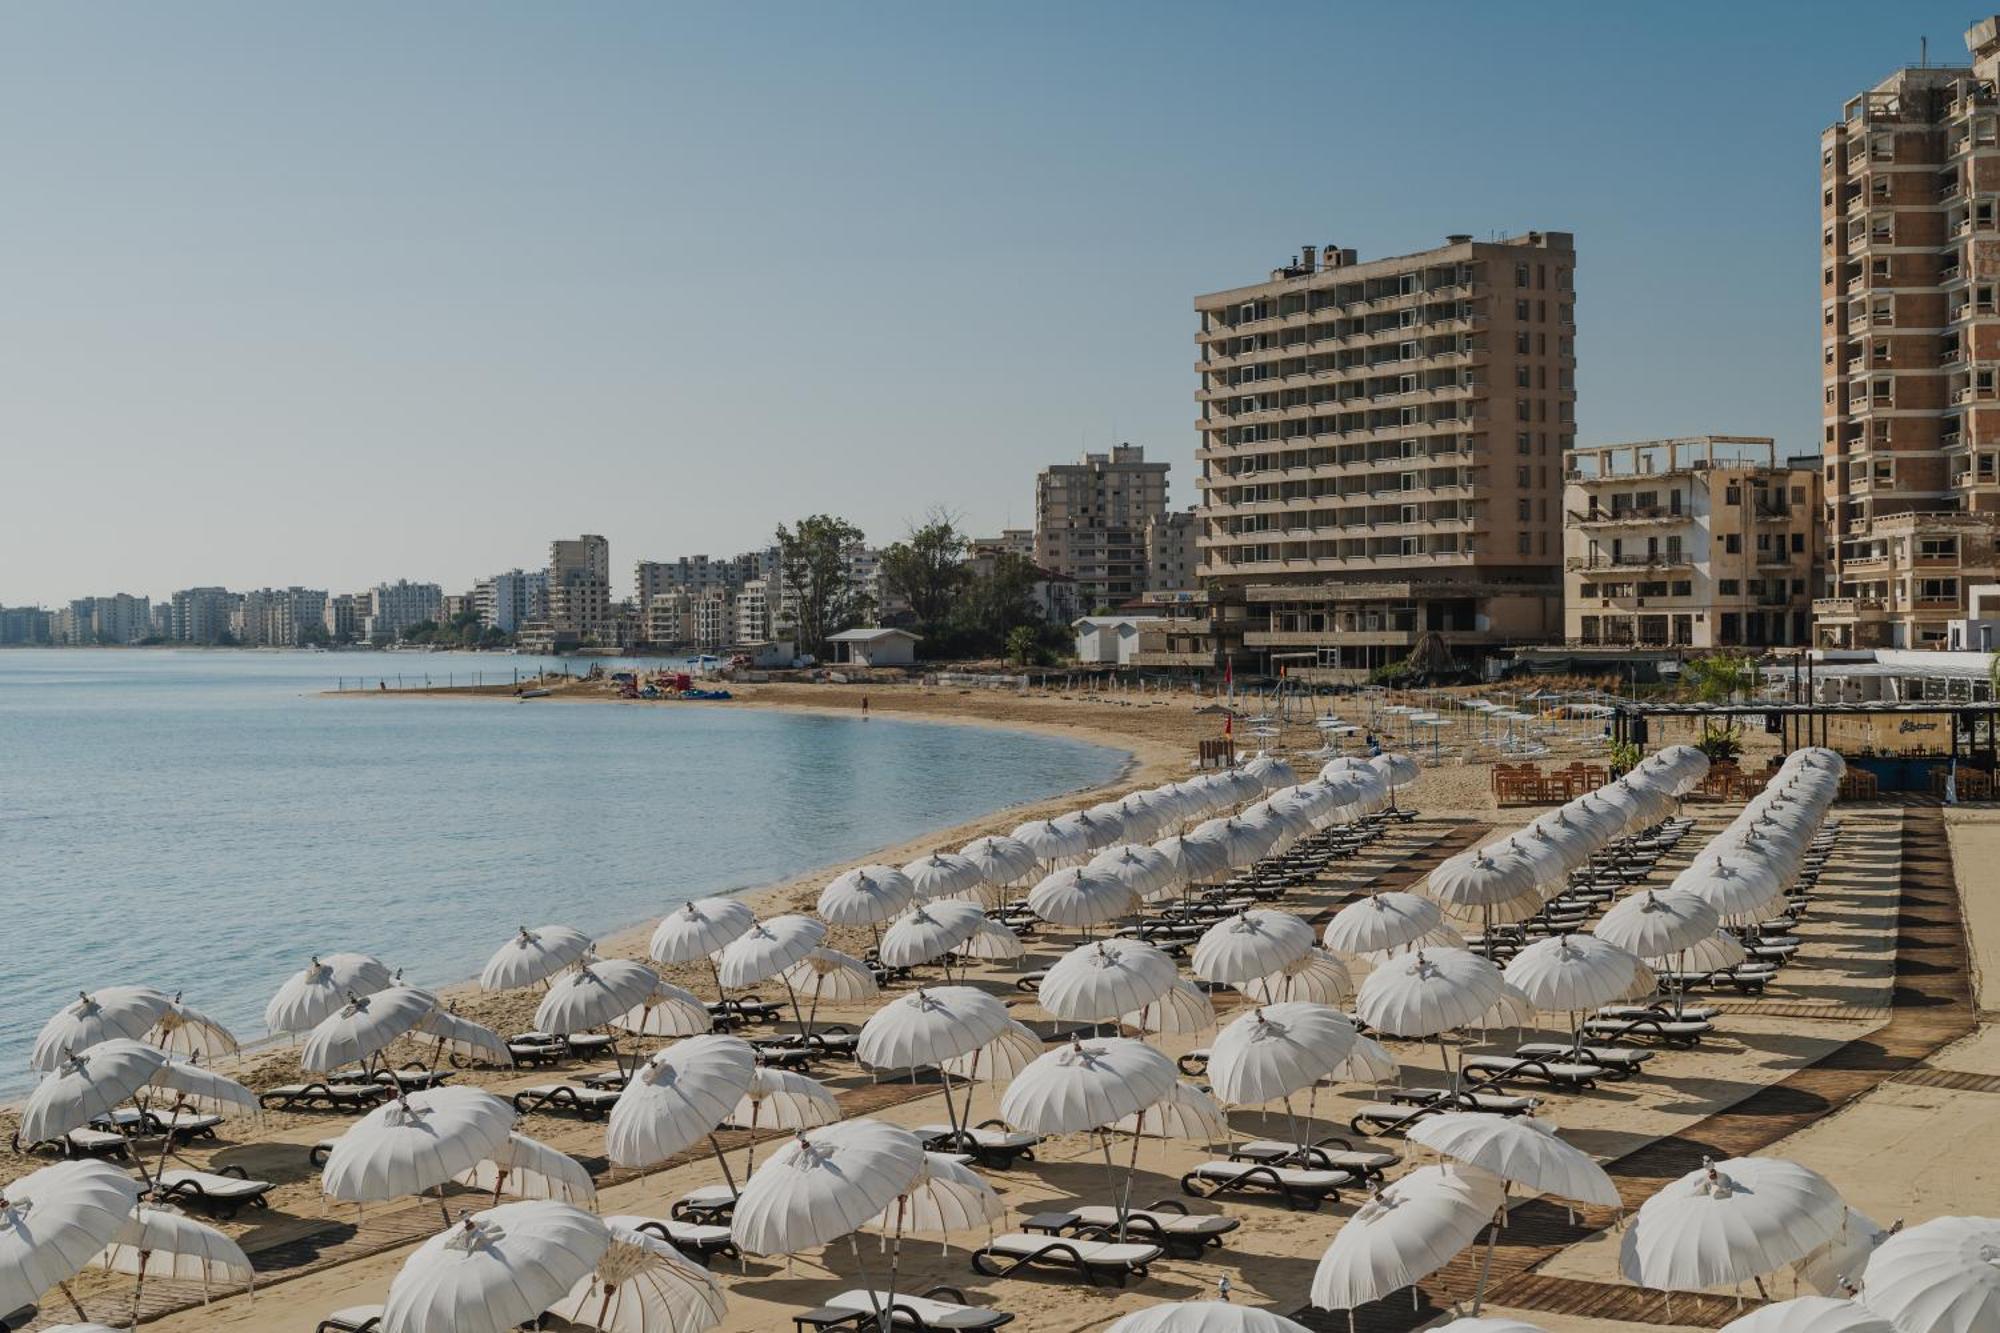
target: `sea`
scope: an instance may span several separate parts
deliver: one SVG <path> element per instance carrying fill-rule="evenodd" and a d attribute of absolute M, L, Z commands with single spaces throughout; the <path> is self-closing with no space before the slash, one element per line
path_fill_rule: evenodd
<path fill-rule="evenodd" d="M 1001 808 L 1107 782 L 1127 760 L 1125 752 L 1070 740 L 981 727 L 815 715 L 695 702 L 619 706 L 505 698 L 342 697 L 336 688 L 505 681 L 545 665 L 532 658 L 497 655 L 141 649 L 0 650 L 0 1101 L 32 1086 L 27 1057 L 43 1020 L 82 989 L 122 983 L 155 984 L 227 1024 L 246 1042 L 263 1036 L 262 1008 L 275 987 L 316 953 L 375 953 L 419 986 L 467 980 L 519 926 L 561 922 L 602 935 L 658 917 L 686 899 L 764 885 L 956 825 Z"/>

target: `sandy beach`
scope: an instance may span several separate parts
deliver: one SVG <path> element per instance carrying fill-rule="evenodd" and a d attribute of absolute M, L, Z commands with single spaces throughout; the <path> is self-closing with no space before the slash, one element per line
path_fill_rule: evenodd
<path fill-rule="evenodd" d="M 1764 997 L 1723 996 L 1716 1035 L 1693 1050 L 1662 1050 L 1637 1078 L 1582 1093 L 1545 1093 L 1543 1114 L 1573 1142 L 1608 1163 L 1631 1207 L 1657 1187 L 1661 1145 L 1711 1140 L 1798 1159 L 1825 1171 L 1855 1205 L 1880 1220 L 1992 1211 L 1996 1185 L 1986 1164 L 1968 1163 L 1961 1143 L 2000 1129 L 1998 1044 L 1981 1023 L 2000 972 L 2000 917 L 1984 867 L 2000 852 L 1996 811 L 1842 805 L 1842 856 L 1821 882 L 1821 905 L 1800 929 L 1802 953 Z M 236 1166 L 277 1184 L 270 1209 L 223 1224 L 270 1274 L 259 1293 L 187 1308 L 195 1293 L 170 1283 L 148 1288 L 148 1328 L 310 1330 L 329 1309 L 378 1300 L 413 1244 L 438 1226 L 436 1202 L 355 1210 L 323 1200 L 306 1149 L 351 1121 L 333 1113 L 274 1113 L 225 1125 L 221 1141 L 176 1154 L 191 1165 Z M 945 1284 L 1019 1316 L 1011 1327 L 1034 1332 L 1091 1328 L 1153 1301 L 1209 1297 L 1225 1275 L 1241 1299 L 1300 1312 L 1314 1263 L 1361 1195 L 1350 1192 L 1312 1212 L 1291 1212 L 1269 1195 L 1201 1201 L 1180 1193 L 1180 1176 L 1211 1155 L 1206 1145 L 1148 1140 L 1140 1147 L 1137 1202 L 1171 1198 L 1242 1221 L 1223 1249 L 1161 1263 L 1131 1288 L 1083 1289 L 1045 1278 L 976 1276 L 966 1262 L 984 1230 L 906 1241 L 901 1258 L 905 1290 Z M 1134 759 L 1111 787 L 1016 808 L 859 859 L 895 861 L 1186 774 L 1195 742 L 1219 734 L 1220 722 L 1189 695 L 1101 696 L 866 688 L 871 715 L 1039 731 L 1120 747 Z M 1572 1228 L 1530 1199 L 1499 1249 L 1488 1313 L 1513 1313 L 1553 1330 L 1719 1326 L 1734 1305 L 1730 1294 L 1675 1299 L 1676 1322 L 1665 1322 L 1658 1298 L 1617 1284 L 1611 1215 L 1584 1215 Z M 1486 764 L 1431 765 L 1404 799 L 1422 814 L 1287 897 L 1284 906 L 1317 923 L 1357 891 L 1414 883 L 1445 855 L 1537 813 L 1494 807 Z M 718 1261 L 731 1333 L 788 1326 L 793 1313 L 883 1272 L 873 1235 L 792 1261 Z M 1941 891 L 1963 910 L 1971 947 L 1956 968 L 1967 1002 L 1949 1012 L 1964 1031 L 1910 1030 L 1901 999 L 1912 986 L 1945 995 L 1943 981 L 1911 982 L 1908 934 L 1897 925 L 1911 893 L 1939 891 L 1912 878 L 1910 849 L 1955 868 Z M 602 1123 L 537 1112 L 520 1129 L 585 1161 L 600 1177 L 600 1210 L 664 1216 L 674 1197 L 720 1176 L 705 1154 L 640 1176 L 604 1168 Z M 1097 1141 L 1077 1134 L 1041 1144 L 1035 1162 L 984 1173 L 1010 1207 L 1003 1231 L 1052 1208 L 1107 1199 Z M 847 1110 L 910 1126 L 945 1119 L 936 1081 L 879 1081 L 850 1063 L 817 1070 Z M 1045 1031 L 1058 1025 L 1013 978 L 1074 944 L 1072 932 L 1042 930 L 1018 963 L 974 968 L 970 981 L 1005 999 L 1014 1016 Z M 1462 1259 L 1424 1285 L 1414 1314 L 1409 1294 L 1363 1311 L 1359 1328 L 1424 1327 L 1469 1291 L 1470 1268 Z M 859 712 L 861 687 L 751 685 L 732 706 Z M 462 1013 L 505 1032 L 526 1028 L 539 992 L 490 996 L 462 986 L 446 993 Z M 835 865 L 745 895 L 761 914 L 808 908 Z M 92 1273 L 74 1285 L 94 1316 L 123 1322 L 130 1282 Z M 1734 806 L 1697 805 L 1697 827 L 1653 874 L 1662 883 L 1732 817 Z M 549 1072 L 463 1071 L 455 1079 L 504 1094 L 582 1073 L 573 1063 Z M 1922 1057 L 1836 1083 L 1844 1052 L 1878 1042 Z M 1372 1088 L 1322 1091 L 1310 1109 L 1325 1133 L 1341 1132 Z M 291 1051 L 259 1050 L 230 1072 L 259 1087 L 296 1073 Z M 1441 1078 L 1437 1046 L 1391 1042 L 1405 1085 Z M 603 691 L 581 686 L 531 706 L 688 707 L 605 700 Z M 1238 1138 L 1285 1130 L 1281 1107 L 1232 1113 Z M 642 957 L 650 922 L 601 941 L 605 954 Z M 1804 1118 L 1762 1113 L 1772 1097 L 1797 1101 L 1796 1084 L 1824 1102 Z M 819 1020 L 857 1026 L 879 1002 L 823 1008 Z M 1520 1033 L 1471 1034 L 1465 1050 L 1511 1049 Z M 1286 728 L 1277 745 L 1301 750 L 1318 738 L 1307 723 Z M 972 1091 L 974 1118 L 995 1114 L 997 1092 L 982 1084 Z M 706 969 L 668 970 L 669 978 L 706 994 Z M 8 1179 L 47 1160 L 11 1153 L 0 1171 Z M 832 946 L 860 953 L 867 931 L 834 931 Z M 748 1140 L 735 1131 L 724 1136 L 740 1179 Z M 1208 1041 L 1205 1034 L 1159 1040 L 1175 1056 Z M 1316 1328 L 1346 1327 L 1345 1316 L 1300 1316 Z M 1214 997 L 1225 1023 L 1241 1000 L 1225 991 Z M 1422 1150 L 1390 1139 L 1409 1165 L 1428 1160 Z M 451 1207 L 480 1207 L 480 1196 L 459 1193 Z M 1927 1070 L 1974 1076 L 1933 1080 Z"/>

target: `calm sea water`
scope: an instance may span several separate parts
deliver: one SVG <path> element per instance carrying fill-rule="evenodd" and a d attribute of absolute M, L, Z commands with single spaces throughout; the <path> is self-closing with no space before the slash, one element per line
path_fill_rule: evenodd
<path fill-rule="evenodd" d="M 683 899 L 759 885 L 1023 802 L 1109 780 L 1126 756 L 1099 746 L 978 728 L 783 714 L 705 704 L 618 706 L 533 702 L 319 697 L 341 675 L 458 676 L 534 669 L 528 658 L 208 651 L 0 651 L 0 914 L 10 942 L 0 967 L 0 1095 L 28 1087 L 26 1056 L 42 1020 L 80 988 L 137 981 L 177 990 L 249 1039 L 260 1035 L 264 1000 L 315 951 L 358 950 L 379 955 L 420 985 L 468 978 L 518 925 L 560 921 L 601 933 L 661 914 Z"/>

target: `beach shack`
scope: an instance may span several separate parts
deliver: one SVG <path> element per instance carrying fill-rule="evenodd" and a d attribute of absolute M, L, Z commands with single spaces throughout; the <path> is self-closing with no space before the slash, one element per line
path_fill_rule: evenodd
<path fill-rule="evenodd" d="M 1138 651 L 1141 634 L 1144 630 L 1166 626 L 1166 618 L 1155 615 L 1082 616 L 1070 622 L 1075 638 L 1075 655 L 1080 663 L 1123 666 L 1131 665 L 1132 654 Z"/>
<path fill-rule="evenodd" d="M 916 661 L 915 648 L 921 636 L 900 628 L 868 627 L 847 630 L 831 635 L 828 640 L 835 653 L 834 663 L 865 667 L 900 666 L 912 665 Z"/>

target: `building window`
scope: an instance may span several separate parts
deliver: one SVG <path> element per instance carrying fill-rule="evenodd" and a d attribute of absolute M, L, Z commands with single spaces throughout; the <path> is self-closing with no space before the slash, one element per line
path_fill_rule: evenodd
<path fill-rule="evenodd" d="M 1532 508 L 1531 501 L 1526 498 L 1522 498 L 1517 501 L 1517 520 L 1525 522 L 1532 520 Z"/>
<path fill-rule="evenodd" d="M 1525 530 L 1518 534 L 1518 553 L 1524 555 L 1531 554 L 1531 534 Z"/>
<path fill-rule="evenodd" d="M 1718 594 L 1722 596 L 1736 596 L 1739 592 L 1739 584 L 1737 580 L 1731 579 L 1718 580 L 1717 587 Z"/>
<path fill-rule="evenodd" d="M 1804 553 L 1805 548 L 1805 535 L 1799 532 L 1795 532 L 1790 535 L 1790 551 L 1794 554 Z"/>
<path fill-rule="evenodd" d="M 1516 264 L 1515 275 L 1515 284 L 1517 288 L 1526 288 L 1529 284 L 1529 266 L 1525 263 Z"/>
<path fill-rule="evenodd" d="M 1515 302 L 1516 320 L 1523 322 L 1530 321 L 1530 302 L 1524 298 Z"/>
<path fill-rule="evenodd" d="M 1517 453 L 1524 456 L 1529 455 L 1531 451 L 1531 432 L 1522 431 L 1517 433 Z"/>
<path fill-rule="evenodd" d="M 1692 590 L 1691 580 L 1674 580 L 1671 586 L 1672 590 L 1671 596 L 1679 597 L 1687 597 L 1692 595 Z"/>

